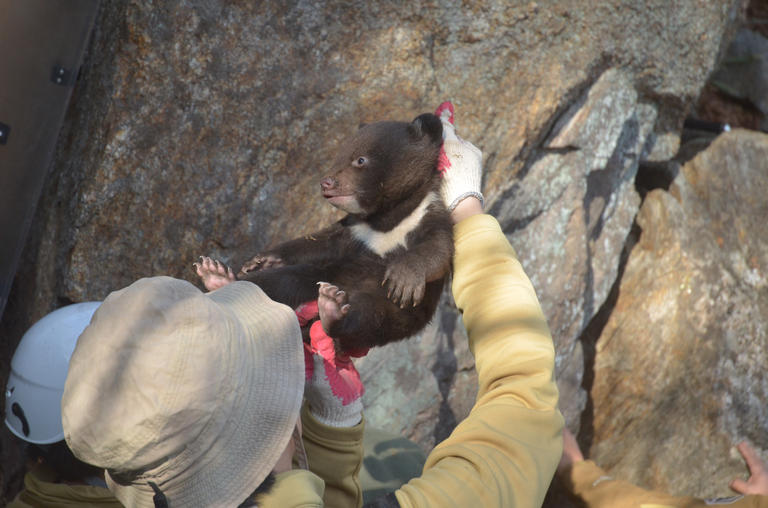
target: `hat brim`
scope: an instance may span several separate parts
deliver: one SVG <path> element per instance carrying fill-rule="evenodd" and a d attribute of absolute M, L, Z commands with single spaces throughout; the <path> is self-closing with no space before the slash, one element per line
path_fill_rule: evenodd
<path fill-rule="evenodd" d="M 232 388 L 237 394 L 228 418 L 213 446 L 206 450 L 198 450 L 194 441 L 178 456 L 124 485 L 107 472 L 106 478 L 109 487 L 126 506 L 153 507 L 153 491 L 148 482 L 155 482 L 174 506 L 229 507 L 242 503 L 267 476 L 287 445 L 299 416 L 304 384 L 304 359 L 299 325 L 292 309 L 269 299 L 262 290 L 250 282 L 237 281 L 205 295 L 245 331 L 239 344 Z M 177 469 L 177 464 L 190 464 L 190 457 L 196 457 L 184 472 Z"/>

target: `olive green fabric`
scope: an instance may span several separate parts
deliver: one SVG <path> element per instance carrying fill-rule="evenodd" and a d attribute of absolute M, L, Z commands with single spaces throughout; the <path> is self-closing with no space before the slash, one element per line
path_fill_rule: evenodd
<path fill-rule="evenodd" d="M 364 433 L 363 440 L 364 459 L 359 476 L 360 483 L 363 490 L 363 502 L 366 503 L 395 490 L 413 478 L 418 477 L 421 473 L 427 456 L 418 445 L 404 437 L 387 432 L 383 430 L 367 427 Z"/>
<path fill-rule="evenodd" d="M 344 428 L 325 426 L 313 418 L 306 408 L 302 412 L 303 440 L 311 470 L 316 472 L 296 470 L 276 475 L 276 483 L 270 492 L 259 497 L 260 508 L 359 506 L 360 500 L 365 503 L 395 490 L 412 478 L 420 475 L 426 456 L 417 445 L 406 438 L 377 429 L 364 428 L 362 423 L 354 427 Z M 362 456 L 362 467 L 358 468 Z"/>
<path fill-rule="evenodd" d="M 352 427 L 333 427 L 322 424 L 313 417 L 305 403 L 301 409 L 302 432 L 303 441 L 310 470 L 295 470 L 277 476 L 275 484 L 270 492 L 258 497 L 257 501 L 264 508 L 281 508 L 322 506 L 343 508 L 348 507 L 357 507 L 362 505 L 362 491 L 358 478 L 359 469 L 363 459 L 363 443 L 364 421 Z M 292 483 L 292 488 L 286 488 L 283 483 L 284 478 L 289 478 Z"/>
<path fill-rule="evenodd" d="M 322 424 L 312 416 L 306 404 L 302 408 L 301 415 L 303 428 L 302 435 L 310 470 L 318 475 L 325 483 L 325 491 L 323 495 L 325 506 L 334 508 L 355 507 L 362 505 L 362 490 L 358 477 L 363 458 L 363 437 L 365 425 L 364 419 L 355 427 L 334 427 Z"/>
<path fill-rule="evenodd" d="M 312 508 L 324 506 L 323 498 L 324 484 L 323 480 L 313 473 L 305 470 L 292 470 L 276 475 L 275 483 L 270 491 L 257 499 L 259 508 L 284 508 L 291 507 Z"/>
<path fill-rule="evenodd" d="M 45 481 L 30 472 L 25 475 L 24 482 L 24 490 L 9 504 L 7 508 L 73 508 L 78 507 L 101 508 L 119 508 L 123 506 L 106 487 L 100 487 L 84 485 L 70 485 Z"/>

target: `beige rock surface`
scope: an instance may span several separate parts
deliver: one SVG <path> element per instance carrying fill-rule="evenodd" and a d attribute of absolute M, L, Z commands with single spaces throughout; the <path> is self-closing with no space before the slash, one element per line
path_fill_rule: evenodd
<path fill-rule="evenodd" d="M 657 189 L 648 195 L 637 218 L 643 234 L 631 253 L 620 284 L 618 300 L 598 341 L 591 398 L 594 402 L 592 428 L 581 430 L 593 433 L 592 456 L 616 476 L 662 491 L 715 497 L 728 495 L 728 480 L 745 474 L 744 464 L 730 447 L 746 438 L 760 451 L 768 448 L 768 421 L 764 401 L 768 395 L 768 378 L 764 370 L 768 359 L 768 279 L 767 230 L 768 204 L 768 135 L 746 131 L 736 131 L 719 136 L 709 148 L 685 164 L 668 192 Z"/>

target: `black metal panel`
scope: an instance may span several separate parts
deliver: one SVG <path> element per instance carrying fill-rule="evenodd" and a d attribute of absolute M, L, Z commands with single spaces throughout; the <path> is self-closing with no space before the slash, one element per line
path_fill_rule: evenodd
<path fill-rule="evenodd" d="M 3 312 L 40 193 L 45 179 L 88 38 L 94 23 L 99 0 L 0 0 L 0 115 L 0 228 L 0 317 Z"/>

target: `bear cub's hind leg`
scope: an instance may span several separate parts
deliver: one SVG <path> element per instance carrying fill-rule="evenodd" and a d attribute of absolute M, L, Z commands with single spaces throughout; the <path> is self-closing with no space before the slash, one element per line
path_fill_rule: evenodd
<path fill-rule="evenodd" d="M 326 282 L 319 282 L 318 301 L 318 306 L 319 316 L 324 330 L 327 334 L 336 323 L 344 317 L 349 311 L 350 306 L 346 292 L 333 285 Z"/>

